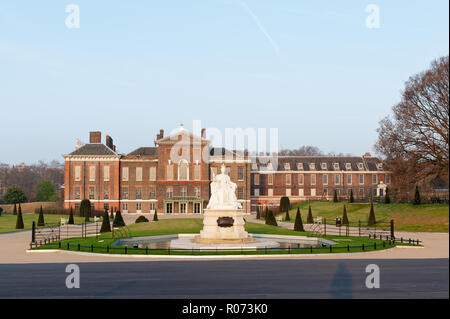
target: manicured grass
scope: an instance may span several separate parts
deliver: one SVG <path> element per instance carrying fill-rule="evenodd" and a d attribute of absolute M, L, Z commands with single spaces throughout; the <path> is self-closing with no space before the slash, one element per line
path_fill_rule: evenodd
<path fill-rule="evenodd" d="M 167 219 L 153 222 L 134 224 L 127 227 L 131 237 L 144 236 L 176 234 L 181 233 L 198 233 L 202 228 L 202 219 Z M 100 253 L 107 253 L 107 246 L 109 246 L 109 253 L 114 254 L 125 254 L 125 246 L 113 246 L 110 244 L 116 240 L 111 233 L 100 234 L 98 238 L 93 237 L 85 238 L 72 238 L 61 241 L 61 249 L 67 249 L 67 244 L 70 244 L 69 250 L 78 250 L 78 243 L 80 246 L 80 251 L 91 252 L 91 244 L 95 247 L 93 252 Z M 302 254 L 311 253 L 310 249 L 273 250 L 261 251 L 230 251 L 226 252 L 184 251 L 170 251 L 163 249 L 154 250 L 136 249 L 128 247 L 127 254 L 151 254 L 164 255 L 171 254 L 184 255 L 202 255 L 247 254 L 251 255 L 260 254 Z M 359 252 L 363 251 L 361 245 L 365 245 L 364 251 L 369 251 L 374 249 L 374 243 L 377 243 L 377 250 L 383 249 L 383 240 L 358 237 L 352 237 L 324 236 L 328 239 L 346 239 L 346 241 L 342 241 L 333 247 L 331 252 L 348 252 L 347 244 L 351 247 L 349 252 Z M 310 235 L 310 233 L 304 232 L 299 232 L 279 227 L 247 222 L 245 226 L 247 231 L 251 233 L 288 235 Z M 41 246 L 35 249 L 59 249 L 59 242 L 54 243 Z M 323 248 L 313 248 L 313 253 L 330 253 L 329 247 Z M 384 241 L 384 249 L 392 247 L 396 244 L 389 245 L 388 241 Z"/>
<path fill-rule="evenodd" d="M 17 215 L 7 214 L 3 214 L 0 218 L 0 233 L 10 232 L 12 231 L 16 231 L 15 226 L 16 228 Z M 23 214 L 24 230 L 31 229 L 33 220 L 37 224 L 39 214 Z M 59 223 L 63 216 L 66 220 L 70 217 L 67 215 L 44 214 L 44 219 L 45 223 Z M 74 216 L 74 222 L 77 224 L 84 223 L 84 218 L 82 217 Z"/>
<path fill-rule="evenodd" d="M 387 223 L 393 218 L 395 223 L 395 230 L 425 232 L 449 232 L 449 205 L 439 204 L 426 204 L 418 205 L 399 203 L 388 204 L 378 203 L 374 203 L 375 214 L 377 222 Z M 329 202 L 303 202 L 294 206 L 290 212 L 291 222 L 294 222 L 297 209 L 299 206 L 304 224 L 306 221 L 308 210 L 308 206 L 311 205 L 313 217 L 320 216 L 327 219 L 327 224 L 334 224 L 336 217 L 342 218 L 343 208 L 344 203 L 347 207 L 347 212 L 350 223 L 357 223 L 359 219 L 363 223 L 367 223 L 370 208 L 370 204 L 362 203 L 353 203 L 341 202 L 337 203 Z"/>

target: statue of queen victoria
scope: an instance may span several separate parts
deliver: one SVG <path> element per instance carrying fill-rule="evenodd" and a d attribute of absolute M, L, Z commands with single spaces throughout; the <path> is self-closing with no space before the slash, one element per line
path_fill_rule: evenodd
<path fill-rule="evenodd" d="M 221 169 L 221 174 L 215 175 L 212 180 L 211 185 L 211 196 L 208 204 L 206 209 L 242 209 L 242 205 L 238 202 L 235 193 L 237 185 L 231 181 L 229 176 L 225 173 L 226 169 L 225 165 L 222 164 Z"/>

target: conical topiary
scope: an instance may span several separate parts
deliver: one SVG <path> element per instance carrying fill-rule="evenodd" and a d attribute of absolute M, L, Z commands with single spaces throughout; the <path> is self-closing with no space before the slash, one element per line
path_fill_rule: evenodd
<path fill-rule="evenodd" d="M 414 200 L 413 204 L 416 205 L 420 205 L 421 203 L 421 198 L 418 186 L 416 184 L 415 193 Z"/>
<path fill-rule="evenodd" d="M 16 229 L 24 229 L 24 224 L 22 215 L 22 211 L 19 203 L 19 208 L 17 218 L 16 225 Z"/>
<path fill-rule="evenodd" d="M 111 211 L 109 218 L 110 216 L 110 220 L 114 220 L 114 214 L 112 210 Z"/>
<path fill-rule="evenodd" d="M 256 215 L 256 219 L 259 220 L 261 216 L 260 217 L 260 213 L 259 206 L 257 206 Z"/>
<path fill-rule="evenodd" d="M 81 201 L 80 206 L 80 215 L 81 217 L 85 217 L 85 221 L 88 222 L 91 215 L 91 202 L 87 199 L 85 199 Z"/>
<path fill-rule="evenodd" d="M 0 218 L 2 215 L 3 209 L 4 208 L 0 207 Z"/>
<path fill-rule="evenodd" d="M 102 225 L 101 226 L 100 233 L 111 232 L 111 228 L 110 221 L 108 213 L 108 212 L 105 208 L 103 215 Z"/>
<path fill-rule="evenodd" d="M 267 225 L 267 219 L 269 215 L 269 211 L 268 206 L 266 206 L 265 213 L 264 214 L 264 218 Z"/>
<path fill-rule="evenodd" d="M 337 203 L 335 202 L 339 202 L 337 194 L 337 192 L 338 191 L 334 190 L 334 193 L 333 202 Z"/>
<path fill-rule="evenodd" d="M 349 222 L 347 214 L 346 205 L 344 205 L 343 210 L 342 224 L 347 225 L 349 224 Z"/>
<path fill-rule="evenodd" d="M 302 220 L 299 207 L 298 209 L 297 207 L 297 211 L 294 226 L 294 231 L 304 232 L 304 229 Z"/>
<path fill-rule="evenodd" d="M 40 206 L 38 221 L 37 225 L 40 226 L 45 226 L 45 222 L 44 217 L 42 206 Z"/>
<path fill-rule="evenodd" d="M 72 207 L 70 207 L 70 213 L 69 217 L 68 224 L 74 224 L 74 220 L 73 211 Z"/>
<path fill-rule="evenodd" d="M 119 211 L 117 211 L 115 215 L 115 216 L 113 224 L 114 227 L 121 227 L 125 226 L 125 223 L 121 215 L 121 212 Z"/>
<path fill-rule="evenodd" d="M 157 211 L 155 210 L 154 216 L 153 217 L 153 221 L 158 221 Z"/>
<path fill-rule="evenodd" d="M 307 224 L 314 224 L 314 222 L 312 212 L 311 205 L 309 205 L 307 220 Z"/>
<path fill-rule="evenodd" d="M 375 225 L 376 223 L 374 208 L 372 200 L 370 206 L 370 211 L 368 221 L 368 225 L 371 226 Z"/>
<path fill-rule="evenodd" d="M 351 188 L 350 192 L 350 196 L 349 201 L 350 203 L 354 203 L 354 198 L 353 191 Z"/>
<path fill-rule="evenodd" d="M 285 221 L 290 221 L 289 208 L 286 209 Z"/>
<path fill-rule="evenodd" d="M 17 207 L 16 203 L 14 203 L 13 214 L 13 215 L 17 215 Z"/>
<path fill-rule="evenodd" d="M 277 222 L 273 213 L 270 209 L 269 211 L 266 218 L 266 223 L 267 225 L 278 226 Z"/>
<path fill-rule="evenodd" d="M 385 194 L 385 204 L 390 204 L 391 202 L 389 191 L 389 189 L 390 188 L 386 187 Z"/>

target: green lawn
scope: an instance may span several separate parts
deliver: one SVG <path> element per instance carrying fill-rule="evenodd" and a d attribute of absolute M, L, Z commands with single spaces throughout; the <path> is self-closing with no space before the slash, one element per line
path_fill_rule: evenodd
<path fill-rule="evenodd" d="M 3 214 L 0 218 L 0 233 L 15 231 L 18 230 L 14 227 L 16 227 L 17 215 L 7 214 Z M 31 229 L 33 220 L 37 223 L 39 214 L 22 214 L 23 218 L 25 230 L 27 229 Z M 68 219 L 68 215 L 44 214 L 44 221 L 47 223 L 59 223 L 62 217 Z M 84 222 L 84 218 L 75 216 L 74 219 L 75 223 L 79 224 Z"/>
<path fill-rule="evenodd" d="M 395 230 L 426 232 L 449 232 L 449 205 L 424 204 L 420 205 L 397 203 L 390 204 L 374 203 L 375 214 L 377 222 L 388 222 L 393 218 L 395 222 Z M 311 205 L 313 217 L 321 216 L 327 219 L 327 224 L 334 224 L 336 216 L 342 218 L 343 206 L 345 204 L 347 208 L 347 212 L 350 223 L 357 223 L 359 219 L 363 223 L 367 222 L 370 209 L 370 204 L 341 202 L 337 203 L 329 202 L 303 202 L 294 206 L 290 213 L 291 222 L 294 222 L 297 208 L 300 207 L 303 222 L 306 222 L 308 211 L 308 206 Z"/>
<path fill-rule="evenodd" d="M 164 235 L 182 233 L 198 233 L 202 228 L 202 219 L 166 219 L 156 222 L 152 222 L 133 224 L 127 227 L 129 232 L 132 237 L 141 236 Z M 69 250 L 78 250 L 77 244 L 80 244 L 80 251 L 89 252 L 91 244 L 95 247 L 94 252 L 99 253 L 107 253 L 107 246 L 110 247 L 109 253 L 116 254 L 125 254 L 125 247 L 121 246 L 112 246 L 111 243 L 115 241 L 111 233 L 100 234 L 98 238 L 93 237 L 87 238 L 72 238 L 61 241 L 61 249 L 67 249 L 68 242 L 71 245 Z M 352 246 L 360 246 L 365 245 L 364 251 L 369 251 L 374 249 L 373 243 L 377 243 L 377 249 L 383 249 L 383 241 L 360 237 L 348 237 L 326 236 L 327 239 L 345 239 L 351 241 L 344 241 L 340 242 L 332 248 L 332 252 L 347 252 L 347 245 Z M 248 222 L 245 226 L 246 230 L 250 233 L 290 235 L 310 235 L 310 233 L 304 232 L 299 232 L 279 227 Z M 218 254 L 258 254 L 267 253 L 264 251 L 253 251 L 215 252 L 169 251 L 161 249 L 162 250 L 152 250 L 147 253 L 152 254 L 158 254 L 162 255 L 173 254 L 203 255 Z M 266 252 L 270 254 L 307 253 L 311 253 L 310 249 L 292 249 L 291 251 L 269 250 Z M 145 249 L 135 249 L 128 247 L 127 254 L 146 254 Z M 59 242 L 54 243 L 41 246 L 35 249 L 52 249 L 59 248 Z M 330 253 L 329 247 L 325 248 L 314 248 L 312 253 Z M 362 247 L 350 248 L 350 252 L 362 252 Z M 385 248 L 390 248 L 389 244 L 385 241 Z"/>

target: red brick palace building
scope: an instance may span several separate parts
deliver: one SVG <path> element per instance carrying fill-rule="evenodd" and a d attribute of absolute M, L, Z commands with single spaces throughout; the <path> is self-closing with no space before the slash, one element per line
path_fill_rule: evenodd
<path fill-rule="evenodd" d="M 348 197 L 352 188 L 355 199 L 376 196 L 383 196 L 386 186 L 390 181 L 389 171 L 384 171 L 380 160 L 367 154 L 361 157 L 304 156 L 251 157 L 235 151 L 211 147 L 203 129 L 201 136 L 196 136 L 181 127 L 175 134 L 165 137 L 162 129 L 157 135 L 153 147 L 141 147 L 126 155 L 117 153 L 111 137 L 107 135 L 105 145 L 101 140 L 101 132 L 90 132 L 89 144 L 80 145 L 72 152 L 64 156 L 65 162 L 65 207 L 77 209 L 82 199 L 89 199 L 96 210 L 120 210 L 125 213 L 150 213 L 156 211 L 167 214 L 201 214 L 206 206 L 210 196 L 209 185 L 213 175 L 220 171 L 220 166 L 224 164 L 231 180 L 237 184 L 236 195 L 244 210 L 248 213 L 256 211 L 256 206 L 261 205 L 278 206 L 281 196 L 289 196 L 292 202 L 307 200 L 332 200 L 335 190 L 340 197 Z"/>

